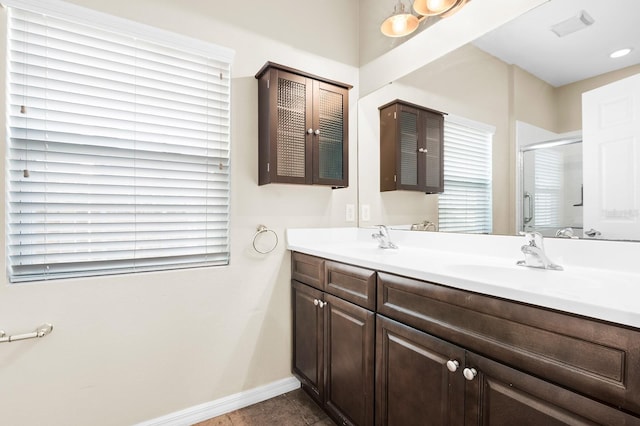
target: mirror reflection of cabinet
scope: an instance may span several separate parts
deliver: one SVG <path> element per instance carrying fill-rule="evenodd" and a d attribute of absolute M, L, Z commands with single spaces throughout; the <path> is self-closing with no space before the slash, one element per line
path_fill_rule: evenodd
<path fill-rule="evenodd" d="M 348 92 L 351 86 L 312 75 L 284 66 L 268 62 L 256 75 L 259 82 L 259 184 L 278 183 L 310 184 L 329 185 L 336 187 L 348 187 Z"/>
<path fill-rule="evenodd" d="M 431 193 L 443 192 L 443 135 L 444 113 L 399 100 L 395 101 L 379 107 L 380 113 L 380 191 L 409 190 Z"/>

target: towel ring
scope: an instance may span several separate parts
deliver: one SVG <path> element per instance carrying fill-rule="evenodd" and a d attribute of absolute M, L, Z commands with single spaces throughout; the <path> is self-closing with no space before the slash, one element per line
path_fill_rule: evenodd
<path fill-rule="evenodd" d="M 258 225 L 257 230 L 253 237 L 253 247 L 256 252 L 263 254 L 267 254 L 273 251 L 277 246 L 279 241 L 276 232 L 268 228 L 264 225 Z M 275 238 L 275 242 L 271 248 L 267 250 L 261 250 L 257 248 L 256 243 L 258 236 L 265 233 L 272 233 Z"/>

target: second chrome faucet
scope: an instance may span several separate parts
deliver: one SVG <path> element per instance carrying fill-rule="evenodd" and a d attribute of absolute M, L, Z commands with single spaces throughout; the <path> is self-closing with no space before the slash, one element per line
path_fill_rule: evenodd
<path fill-rule="evenodd" d="M 396 249 L 398 248 L 391 240 L 388 229 L 385 225 L 377 225 L 378 228 L 378 232 L 372 234 L 372 238 L 378 241 L 378 247 L 384 249 Z"/>
<path fill-rule="evenodd" d="M 517 261 L 517 265 L 543 269 L 558 270 L 563 270 L 562 266 L 553 263 L 547 256 L 544 250 L 543 236 L 538 232 L 525 232 L 524 235 L 527 243 L 521 247 L 521 251 L 524 253 L 525 259 L 523 260 Z"/>

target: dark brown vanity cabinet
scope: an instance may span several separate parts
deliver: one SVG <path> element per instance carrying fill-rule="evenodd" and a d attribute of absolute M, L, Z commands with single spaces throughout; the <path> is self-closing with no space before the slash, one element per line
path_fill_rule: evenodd
<path fill-rule="evenodd" d="M 377 424 L 407 424 L 405 418 L 418 417 L 438 420 L 428 424 L 532 425 L 591 424 L 616 425 L 640 425 L 640 332 L 628 328 L 459 290 L 435 284 L 378 272 L 377 360 Z M 434 402 L 419 394 L 427 382 Z M 408 362 L 419 374 L 407 375 L 401 371 Z M 404 400 L 408 395 L 417 400 L 409 407 Z M 394 385 L 394 377 L 403 374 L 404 380 Z M 416 406 L 413 415 L 405 412 Z M 458 416 L 464 414 L 464 423 Z M 405 362 L 397 361 L 401 355 Z"/>
<path fill-rule="evenodd" d="M 280 65 L 269 62 L 255 75 L 259 82 L 258 100 L 259 106 L 259 184 L 278 183 L 309 184 L 329 185 L 335 187 L 348 187 L 348 92 L 351 86 L 319 77 Z"/>
<path fill-rule="evenodd" d="M 443 141 L 444 113 L 402 101 L 396 100 L 379 108 L 380 112 L 380 191 L 405 190 L 410 190 L 428 193 L 442 193 L 444 189 L 443 159 Z"/>
<path fill-rule="evenodd" d="M 452 287 L 343 264 L 299 253 L 292 254 L 293 327 L 293 370 L 305 389 L 339 424 L 378 425 L 532 425 L 640 425 L 640 330 L 633 328 L 457 289 Z"/>
<path fill-rule="evenodd" d="M 567 425 L 635 425 L 640 424 L 640 419 L 561 387 L 539 379 L 534 376 L 501 364 L 418 330 L 378 315 L 377 322 L 377 348 L 376 425 L 497 425 L 512 426 Z"/>
<path fill-rule="evenodd" d="M 294 253 L 292 261 L 293 351 L 293 372 L 301 382 L 303 387 L 327 412 L 340 425 L 372 425 L 374 420 L 374 355 L 375 315 L 370 309 L 366 309 L 367 305 L 375 306 L 375 272 L 369 270 L 339 264 L 300 254 Z M 345 299 L 335 296 L 340 293 Z"/>

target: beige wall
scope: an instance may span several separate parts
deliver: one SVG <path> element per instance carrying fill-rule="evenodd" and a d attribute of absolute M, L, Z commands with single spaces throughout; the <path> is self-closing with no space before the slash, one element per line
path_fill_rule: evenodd
<path fill-rule="evenodd" d="M 553 131 L 558 125 L 558 117 L 555 106 L 556 100 L 556 92 L 554 87 L 516 66 L 510 66 L 513 76 L 513 86 L 511 90 L 511 94 L 513 98 L 513 108 L 512 113 L 514 120 L 523 121 L 536 126 Z"/>
<path fill-rule="evenodd" d="M 344 221 L 346 203 L 357 203 L 356 109 L 358 94 L 357 29 L 345 23 L 357 21 L 357 2 L 330 0 L 314 3 L 312 21 L 332 22 L 331 30 L 321 36 L 309 30 L 308 11 L 294 0 L 231 2 L 220 10 L 221 2 L 153 0 L 75 0 L 75 3 L 236 49 L 232 87 L 231 263 L 224 267 L 10 285 L 3 274 L 0 283 L 0 328 L 11 334 L 29 331 L 44 322 L 51 322 L 55 329 L 47 338 L 0 345 L 0 425 L 129 425 L 200 404 L 290 376 L 291 351 L 289 277 L 290 260 L 285 249 L 284 228 L 355 225 Z M 253 75 L 268 59 L 354 85 L 350 93 L 351 187 L 338 190 L 328 188 L 287 185 L 257 186 L 257 83 Z M 277 232 L 281 243 L 270 255 L 257 255 L 250 246 L 257 224 L 264 224 Z M 0 249 L 0 270 L 6 270 L 4 243 Z M 4 215 L 5 191 L 0 191 L 0 214 Z M 0 152 L 5 152 L 5 138 L 1 138 Z"/>

